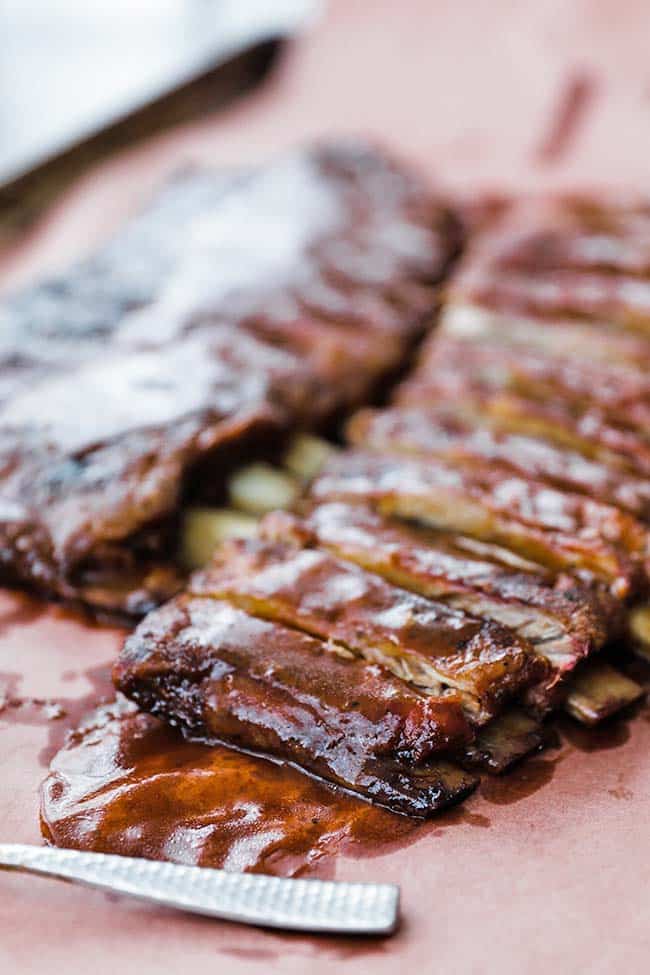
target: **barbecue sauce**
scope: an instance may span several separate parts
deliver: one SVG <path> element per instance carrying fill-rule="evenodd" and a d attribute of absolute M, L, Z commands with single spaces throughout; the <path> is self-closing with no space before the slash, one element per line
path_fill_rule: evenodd
<path fill-rule="evenodd" d="M 130 705 L 119 702 L 98 709 L 89 716 L 54 759 L 42 790 L 41 822 L 45 839 L 58 846 L 143 857 L 232 870 L 270 873 L 283 876 L 330 875 L 334 854 L 356 857 L 385 853 L 423 835 L 427 826 L 370 805 L 288 766 L 219 746 L 211 747 L 185 742 L 178 732 Z"/>

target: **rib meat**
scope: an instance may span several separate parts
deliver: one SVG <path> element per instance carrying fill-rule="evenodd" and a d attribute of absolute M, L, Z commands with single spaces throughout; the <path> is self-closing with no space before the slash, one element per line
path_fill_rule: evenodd
<path fill-rule="evenodd" d="M 447 336 L 443 332 L 429 348 L 427 357 L 420 362 L 420 367 L 409 383 L 409 399 L 413 402 L 430 388 L 439 396 L 462 399 L 464 395 L 503 391 L 515 393 L 540 402 L 560 400 L 575 411 L 598 409 L 604 417 L 609 417 L 615 422 L 622 415 L 627 426 L 645 433 L 650 421 L 650 381 L 645 370 L 641 368 L 563 358 L 495 343 L 476 343 Z"/>
<path fill-rule="evenodd" d="M 274 620 L 336 643 L 438 696 L 452 688 L 461 695 L 464 706 L 475 722 L 483 722 L 502 707 L 505 701 L 545 677 L 546 668 L 525 638 L 500 625 L 469 616 L 462 611 L 409 592 L 356 565 L 326 551 L 300 547 L 297 538 L 292 542 L 253 540 L 238 540 L 221 547 L 209 569 L 190 580 L 190 592 L 227 600 L 256 616 Z"/>
<path fill-rule="evenodd" d="M 462 751 L 470 738 L 469 726 L 457 701 L 424 696 L 372 664 L 361 662 L 340 648 L 274 622 L 258 619 L 220 600 L 184 594 L 148 616 L 128 639 L 113 673 L 117 687 L 148 710 L 179 726 L 187 737 L 209 743 L 221 742 L 283 758 L 394 810 L 422 817 L 469 793 L 476 781 L 447 760 Z"/>
<path fill-rule="evenodd" d="M 576 411 L 560 399 L 544 402 L 531 400 L 515 394 L 503 393 L 474 396 L 469 392 L 462 405 L 469 414 L 483 416 L 496 426 L 507 431 L 528 433 L 576 451 L 588 458 L 597 460 L 610 468 L 619 469 L 646 479 L 650 472 L 650 444 L 641 432 L 626 425 L 624 414 L 619 414 L 615 421 L 595 409 Z M 415 400 L 421 402 L 423 397 L 414 396 Z"/>
<path fill-rule="evenodd" d="M 457 227 L 446 206 L 430 195 L 416 178 L 375 151 L 354 143 L 297 151 L 263 168 L 223 173 L 189 173 L 177 179 L 151 208 L 98 254 L 66 272 L 6 300 L 0 312 L 0 566 L 4 580 L 38 588 L 43 593 L 139 615 L 180 587 L 175 557 L 177 515 L 189 491 L 217 494 L 231 459 L 262 455 L 296 428 L 317 428 L 369 397 L 379 381 L 401 367 L 436 304 L 436 286 L 457 244 Z"/>
<path fill-rule="evenodd" d="M 466 403 L 461 403 L 457 409 L 452 402 L 435 404 L 419 409 L 411 408 L 358 411 L 347 424 L 347 439 L 354 445 L 378 452 L 389 451 L 425 456 L 437 456 L 452 461 L 488 461 L 548 483 L 557 488 L 583 494 L 603 503 L 620 507 L 643 520 L 650 518 L 650 481 L 626 470 L 621 465 L 587 457 L 575 450 L 529 434 L 497 429 L 498 425 L 490 426 L 478 411 L 473 416 Z"/>
<path fill-rule="evenodd" d="M 541 482 L 511 473 L 506 474 L 489 463 L 451 463 L 434 458 L 422 458 L 354 451 L 333 457 L 311 486 L 311 495 L 314 501 L 335 500 L 369 503 L 382 513 L 416 520 L 436 528 L 459 532 L 509 548 L 526 558 L 556 570 L 584 570 L 609 584 L 615 595 L 623 599 L 646 584 L 647 532 L 642 524 L 618 509 L 569 492 L 562 492 Z"/>
<path fill-rule="evenodd" d="M 632 197 L 612 196 L 600 200 L 584 196 L 542 196 L 517 200 L 494 211 L 480 227 L 463 270 L 457 277 L 452 291 L 453 295 L 490 307 L 555 317 L 565 315 L 615 323 L 647 334 L 650 329 L 650 217 L 647 201 Z"/>
<path fill-rule="evenodd" d="M 301 518 L 278 512 L 266 517 L 262 525 L 263 536 L 273 539 L 295 538 L 301 542 L 323 548 L 378 575 L 403 588 L 481 618 L 495 620 L 519 634 L 547 664 L 548 673 L 526 697 L 536 710 L 546 711 L 566 688 L 566 679 L 580 661 L 622 633 L 624 621 L 622 607 L 603 586 L 589 586 L 568 575 L 555 576 L 545 568 L 514 559 L 510 552 L 465 537 L 421 528 L 386 517 L 365 506 L 334 502 L 314 506 Z"/>

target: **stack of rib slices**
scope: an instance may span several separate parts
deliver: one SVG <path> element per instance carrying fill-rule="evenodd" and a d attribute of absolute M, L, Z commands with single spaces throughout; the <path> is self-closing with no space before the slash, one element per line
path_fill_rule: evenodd
<path fill-rule="evenodd" d="M 305 484 L 294 510 L 266 513 L 249 538 L 225 541 L 179 596 L 147 617 L 128 640 L 115 671 L 116 685 L 143 707 L 179 726 L 190 737 L 274 755 L 401 813 L 424 817 L 471 792 L 481 771 L 500 772 L 542 743 L 547 715 L 562 708 L 587 726 L 596 724 L 642 697 L 644 688 L 627 671 L 627 656 L 650 645 L 647 599 L 650 501 L 650 209 L 635 201 L 570 198 L 502 202 L 473 226 L 465 255 L 449 286 L 439 325 L 426 340 L 415 368 L 383 409 L 363 409 L 346 423 L 347 447 L 317 449 L 312 441 L 299 441 L 286 464 Z"/>

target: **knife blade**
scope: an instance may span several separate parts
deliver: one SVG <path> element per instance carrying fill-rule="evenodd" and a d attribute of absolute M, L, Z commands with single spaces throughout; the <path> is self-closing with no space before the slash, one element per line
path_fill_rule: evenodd
<path fill-rule="evenodd" d="M 288 930 L 341 934 L 389 935 L 396 930 L 399 911 L 399 886 L 386 883 L 357 883 L 284 878 L 258 874 L 233 873 L 221 870 L 108 854 L 17 844 L 0 844 L 0 867 L 74 882 L 184 911 L 241 923 Z"/>

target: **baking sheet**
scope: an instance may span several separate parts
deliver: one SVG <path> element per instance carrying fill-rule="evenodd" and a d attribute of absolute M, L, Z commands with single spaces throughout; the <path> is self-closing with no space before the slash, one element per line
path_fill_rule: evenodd
<path fill-rule="evenodd" d="M 404 924 L 395 938 L 375 941 L 277 935 L 175 914 L 50 881 L 7 874 L 0 876 L 0 964 L 22 973 L 157 973 L 212 968 L 230 973 L 353 972 L 459 972 L 609 972 L 624 965 L 630 972 L 645 969 L 650 948 L 650 843 L 647 826 L 650 809 L 650 715 L 642 712 L 632 723 L 616 724 L 597 737 L 594 751 L 577 740 L 529 761 L 516 775 L 470 799 L 462 809 L 435 820 L 412 842 L 386 855 L 338 862 L 336 877 L 395 881 L 402 885 Z M 250 160 L 317 132 L 355 130 L 375 134 L 464 193 L 481 187 L 609 183 L 650 189 L 650 68 L 647 63 L 646 7 L 632 2 L 517 3 L 385 3 L 332 3 L 328 21 L 292 53 L 272 85 L 222 118 L 208 119 L 105 164 L 63 199 L 47 221 L 4 261 L 3 282 L 7 287 L 88 248 L 146 196 L 155 183 L 186 159 Z M 47 757 L 81 713 L 108 690 L 108 668 L 121 639 L 120 631 L 87 626 L 66 612 L 7 594 L 0 597 L 0 669 L 13 697 L 48 699 L 0 713 L 0 840 L 39 842 L 36 793 Z M 571 95 L 580 77 L 583 95 Z"/>

